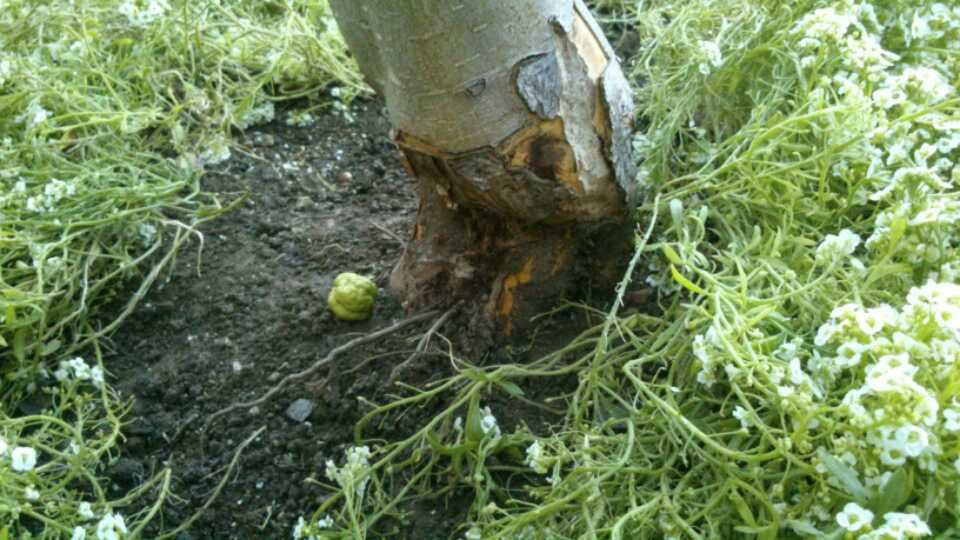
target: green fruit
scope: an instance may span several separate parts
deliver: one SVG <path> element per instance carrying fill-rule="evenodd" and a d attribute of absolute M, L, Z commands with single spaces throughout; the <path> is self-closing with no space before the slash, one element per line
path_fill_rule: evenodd
<path fill-rule="evenodd" d="M 371 316 L 378 289 L 375 283 L 368 278 L 354 273 L 346 272 L 338 275 L 335 279 L 328 297 L 328 306 L 335 316 L 342 320 L 355 321 L 366 320 Z"/>

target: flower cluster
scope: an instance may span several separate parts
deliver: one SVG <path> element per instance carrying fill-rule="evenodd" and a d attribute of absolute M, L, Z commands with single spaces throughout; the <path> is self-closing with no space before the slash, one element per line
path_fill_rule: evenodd
<path fill-rule="evenodd" d="M 370 466 L 369 459 L 372 454 L 368 446 L 349 447 L 345 452 L 346 462 L 338 468 L 333 460 L 326 460 L 326 476 L 330 479 L 346 489 L 354 489 L 362 498 L 369 480 L 368 472 Z"/>
<path fill-rule="evenodd" d="M 98 366 L 90 367 L 81 357 L 76 357 L 71 359 L 61 361 L 58 368 L 54 373 L 54 377 L 61 382 L 72 380 L 83 381 L 89 381 L 99 388 L 104 384 L 104 377 L 103 370 Z"/>
<path fill-rule="evenodd" d="M 295 540 L 317 540 L 320 538 L 310 533 L 312 531 L 332 528 L 334 524 L 333 519 L 325 516 L 311 526 L 307 522 L 302 516 L 300 516 L 292 532 L 292 535 Z"/>
<path fill-rule="evenodd" d="M 139 27 L 147 26 L 163 16 L 170 8 L 167 0 L 146 0 L 142 2 L 135 0 L 124 0 L 118 7 L 119 13 L 125 16 L 131 25 Z"/>
<path fill-rule="evenodd" d="M 55 211 L 59 203 L 65 199 L 77 195 L 77 187 L 75 181 L 62 181 L 53 177 L 44 184 L 43 193 L 31 196 L 26 199 L 26 210 L 30 212 L 39 213 L 46 213 Z"/>
<path fill-rule="evenodd" d="M 835 346 L 835 356 L 822 358 L 816 367 L 824 383 L 851 385 L 842 400 L 841 410 L 851 428 L 859 430 L 864 436 L 867 464 L 880 470 L 901 467 L 909 461 L 928 471 L 936 471 L 947 440 L 958 440 L 954 402 L 944 402 L 945 384 L 960 371 L 960 285 L 932 282 L 911 291 L 903 308 L 898 310 L 886 305 L 870 308 L 849 303 L 834 310 L 829 321 L 820 327 L 816 341 L 818 347 Z"/>

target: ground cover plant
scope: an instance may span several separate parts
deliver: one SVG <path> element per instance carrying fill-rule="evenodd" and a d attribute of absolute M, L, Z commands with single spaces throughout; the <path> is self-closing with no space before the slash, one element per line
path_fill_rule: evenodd
<path fill-rule="evenodd" d="M 288 533 L 295 538 L 369 538 L 419 498 L 441 506 L 448 495 L 468 496 L 471 511 L 456 534 L 465 538 L 954 538 L 960 513 L 960 295 L 956 232 L 960 147 L 960 9 L 945 2 L 604 1 L 597 3 L 610 30 L 633 35 L 640 48 L 629 60 L 641 110 L 635 146 L 645 192 L 634 260 L 618 294 L 649 285 L 660 300 L 657 311 L 568 307 L 593 314 L 598 324 L 565 347 L 530 363 L 490 365 L 450 353 L 458 374 L 378 406 L 357 426 L 356 445 L 316 474 L 335 494 Z M 0 422 L 0 538 L 118 538 L 138 536 L 161 510 L 173 471 L 164 471 L 124 497 L 109 496 L 100 473 L 121 450 L 119 435 L 126 404 L 111 389 L 97 342 L 116 325 L 96 326 L 92 317 L 125 280 L 143 283 L 115 323 L 127 315 L 199 226 L 231 205 L 203 193 L 202 172 L 237 150 L 229 136 L 275 115 L 273 100 L 308 96 L 348 114 L 342 103 L 361 88 L 322 2 L 0 2 L 0 318 L 2 386 Z M 541 404 L 563 418 L 548 428 L 506 427 L 506 402 L 527 402 L 529 389 L 572 378 L 576 388 Z M 442 399 L 441 411 L 409 438 L 389 442 L 363 438 L 376 421 Z M 292 123 L 310 123 L 310 110 L 289 116 Z"/>
<path fill-rule="evenodd" d="M 0 315 L 0 538 L 116 538 L 138 535 L 166 497 L 170 471 L 165 471 L 125 497 L 110 498 L 103 483 L 102 468 L 117 454 L 124 404 L 106 383 L 98 344 L 133 308 L 201 223 L 218 215 L 231 203 L 203 195 L 199 181 L 204 169 L 230 157 L 230 132 L 274 118 L 274 99 L 313 95 L 336 80 L 340 98 L 349 99 L 362 87 L 330 22 L 325 2 L 237 2 L 221 3 L 108 1 L 46 2 L 0 1 Z M 141 285 L 115 320 L 95 325 L 92 317 L 115 296 L 119 284 L 132 280 Z M 123 509 L 148 492 L 157 501 L 135 515 L 123 514 Z M 289 118 L 294 122 L 310 121 L 308 109 Z M 326 106 L 341 102 L 328 96 Z"/>
<path fill-rule="evenodd" d="M 356 430 L 361 443 L 366 425 L 400 407 L 418 406 L 447 391 L 457 396 L 446 410 L 405 441 L 359 445 L 327 465 L 326 476 L 340 491 L 293 534 L 303 538 L 364 538 L 372 523 L 397 510 L 405 499 L 464 487 L 474 500 L 463 538 L 955 538 L 960 510 L 958 314 L 960 291 L 956 284 L 957 158 L 960 141 L 957 86 L 960 9 L 947 3 L 909 2 L 699 2 L 607 2 L 616 23 L 636 29 L 641 46 L 633 62 L 644 130 L 635 141 L 647 195 L 634 263 L 650 270 L 646 281 L 661 292 L 661 314 L 629 314 L 614 306 L 599 327 L 533 364 L 475 367 L 463 359 L 460 374 L 372 411 Z M 545 433 L 500 429 L 496 417 L 508 412 L 485 406 L 495 393 L 522 399 L 523 390 L 574 373 L 579 387 L 551 401 L 566 408 L 564 420 Z"/>

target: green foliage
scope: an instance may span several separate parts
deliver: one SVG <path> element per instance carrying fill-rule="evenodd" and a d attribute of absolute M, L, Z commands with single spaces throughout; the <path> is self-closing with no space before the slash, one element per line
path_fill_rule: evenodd
<path fill-rule="evenodd" d="M 102 382 L 102 367 L 69 371 L 85 361 L 72 357 L 96 355 L 97 340 L 117 327 L 159 277 L 197 227 L 230 207 L 201 191 L 203 169 L 230 156 L 232 132 L 274 118 L 274 101 L 309 96 L 318 107 L 351 99 L 364 88 L 323 1 L 219 2 L 104 0 L 4 0 L 0 6 L 0 377 L 0 437 L 8 448 L 33 448 L 40 460 L 36 470 L 21 473 L 10 468 L 10 456 L 0 451 L 0 522 L 13 537 L 27 537 L 25 522 L 37 538 L 65 538 L 77 533 L 72 528 L 99 525 L 75 514 L 81 496 L 92 504 L 97 519 L 119 531 L 128 526 L 112 512 L 168 478 L 167 471 L 130 496 L 110 501 L 98 481 L 98 468 L 115 454 L 122 408 L 108 385 L 89 387 L 91 369 Z M 110 301 L 124 305 L 115 321 L 92 319 Z M 157 511 L 127 517 L 133 534 Z M 42 403 L 37 414 L 19 414 L 25 401 Z M 131 283 L 137 285 L 133 294 L 119 292 Z M 64 449 L 76 445 L 76 456 Z"/>
<path fill-rule="evenodd" d="M 359 538 L 386 514 L 403 519 L 403 503 L 413 497 L 437 497 L 461 489 L 474 494 L 468 522 L 461 530 L 467 539 L 879 538 L 952 537 L 960 520 L 960 407 L 956 400 L 960 370 L 960 329 L 952 317 L 960 310 L 957 183 L 960 178 L 960 97 L 956 90 L 960 10 L 945 4 L 886 2 L 649 1 L 600 3 L 608 20 L 638 33 L 642 50 L 628 61 L 637 87 L 642 132 L 635 141 L 647 201 L 637 212 L 649 231 L 638 243 L 634 264 L 647 271 L 642 279 L 661 293 L 660 315 L 624 314 L 615 306 L 600 325 L 561 350 L 531 364 L 479 368 L 453 357 L 461 371 L 453 377 L 374 410 L 358 427 L 358 442 L 368 422 L 453 392 L 453 404 L 410 438 L 372 448 L 365 524 L 344 528 L 339 496 L 321 506 L 325 527 L 310 530 L 317 537 Z M 519 400 L 522 386 L 552 387 L 551 381 L 577 375 L 578 389 L 549 401 L 566 407 L 564 418 L 545 432 L 486 430 L 478 442 L 457 418 L 476 416 L 480 398 L 496 392 Z M 499 411 L 494 408 L 483 415 L 490 427 Z"/>

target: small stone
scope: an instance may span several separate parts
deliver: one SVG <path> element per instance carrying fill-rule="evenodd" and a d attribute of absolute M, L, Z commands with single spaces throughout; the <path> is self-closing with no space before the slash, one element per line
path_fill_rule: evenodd
<path fill-rule="evenodd" d="M 242 364 L 238 361 L 234 360 L 232 363 L 232 368 L 235 373 L 240 373 L 243 369 L 243 368 Z"/>
<path fill-rule="evenodd" d="M 313 208 L 314 204 L 311 198 L 307 196 L 302 196 L 297 199 L 295 206 L 295 210 L 307 210 Z"/>
<path fill-rule="evenodd" d="M 341 171 L 337 176 L 337 182 L 342 185 L 350 184 L 353 180 L 353 176 L 351 172 L 347 171 Z"/>
<path fill-rule="evenodd" d="M 271 382 L 275 382 L 279 380 L 281 376 L 279 372 L 272 372 L 268 377 L 268 381 Z"/>
<path fill-rule="evenodd" d="M 301 398 L 293 402 L 286 410 L 286 416 L 298 423 L 304 422 L 310 415 L 316 407 L 316 402 L 306 399 Z"/>
<path fill-rule="evenodd" d="M 260 414 L 261 409 L 257 406 L 254 406 L 249 409 L 248 413 L 251 415 L 256 416 Z"/>
<path fill-rule="evenodd" d="M 254 144 L 265 147 L 272 147 L 275 143 L 274 137 L 269 134 L 257 134 L 254 139 Z"/>

